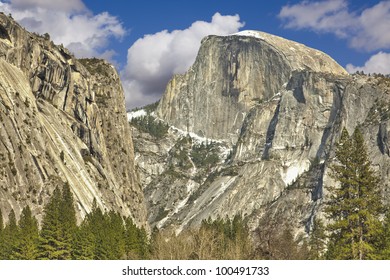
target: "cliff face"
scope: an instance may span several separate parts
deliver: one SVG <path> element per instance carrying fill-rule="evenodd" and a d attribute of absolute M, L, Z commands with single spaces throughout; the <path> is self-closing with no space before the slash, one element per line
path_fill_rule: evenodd
<path fill-rule="evenodd" d="M 208 36 L 203 41 L 196 60 L 194 64 L 186 74 L 175 76 L 169 83 L 157 110 L 157 115 L 171 124 L 183 130 L 193 132 L 208 138 L 226 140 L 232 144 L 236 143 L 243 122 L 250 109 L 257 104 L 271 99 L 282 89 L 284 84 L 289 81 L 292 71 L 303 70 L 341 74 L 346 74 L 345 70 L 341 67 L 328 56 L 321 52 L 282 38 L 261 32 L 253 31 L 239 32 L 233 36 Z"/>
<path fill-rule="evenodd" d="M 68 182 L 73 192 L 78 205 L 79 217 L 83 217 L 90 210 L 94 197 L 102 209 L 115 210 L 127 216 L 132 216 L 139 225 L 145 225 L 146 212 L 142 193 L 134 166 L 133 144 L 125 113 L 124 96 L 119 77 L 114 67 L 101 60 L 93 59 L 76 60 L 63 46 L 55 46 L 48 37 L 29 33 L 10 18 L 0 13 L 0 197 L 0 206 L 4 214 L 13 208 L 18 216 L 21 210 L 26 204 L 30 205 L 39 219 L 43 208 L 54 188 Z"/>
<path fill-rule="evenodd" d="M 170 162 L 171 170 L 176 171 L 172 180 L 164 186 L 162 178 L 166 178 L 165 171 L 160 173 L 144 168 L 139 171 L 155 176 L 155 182 L 147 184 L 145 190 L 148 202 L 150 223 L 160 226 L 176 225 L 179 230 L 187 226 L 199 224 L 202 219 L 230 216 L 241 214 L 247 217 L 253 228 L 276 217 L 280 224 L 288 223 L 298 231 L 309 230 L 314 216 L 321 216 L 323 202 L 327 200 L 327 187 L 335 184 L 329 176 L 329 166 L 334 160 L 334 149 L 344 126 L 351 134 L 358 125 L 363 132 L 374 168 L 381 174 L 384 199 L 388 201 L 389 155 L 390 79 L 382 77 L 352 76 L 325 54 L 296 43 L 261 32 L 248 31 L 225 37 L 210 36 L 203 40 L 196 62 L 187 73 L 173 78 L 169 84 L 155 114 L 173 126 L 196 135 L 193 140 L 203 136 L 230 151 L 230 155 L 221 152 L 219 162 L 207 168 L 198 178 L 196 165 L 180 165 Z M 142 151 L 137 151 L 138 157 L 153 161 L 156 157 Z M 191 150 L 194 145 L 187 147 L 188 160 L 191 160 Z M 145 136 L 135 140 L 137 145 L 142 145 Z M 164 200 L 166 196 L 171 198 L 178 194 L 176 201 Z M 170 139 L 171 147 L 175 147 L 175 142 Z"/>

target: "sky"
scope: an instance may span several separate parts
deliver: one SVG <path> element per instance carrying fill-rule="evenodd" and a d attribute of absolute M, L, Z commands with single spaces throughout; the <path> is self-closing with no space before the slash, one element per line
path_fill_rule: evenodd
<path fill-rule="evenodd" d="M 390 74 L 390 1 L 330 0 L 311 1 L 275 0 L 271 1 L 251 0 L 173 0 L 169 1 L 131 0 L 0 0 L 0 11 L 10 15 L 28 30 L 41 34 L 48 33 L 56 44 L 62 44 L 72 51 L 77 57 L 94 57 L 103 58 L 114 64 L 121 76 L 126 98 L 126 107 L 129 109 L 149 104 L 159 99 L 164 92 L 165 87 L 172 75 L 185 72 L 195 60 L 202 38 L 208 35 L 226 35 L 245 30 L 259 30 L 299 42 L 327 53 L 350 72 L 363 71 L 367 73 Z"/>

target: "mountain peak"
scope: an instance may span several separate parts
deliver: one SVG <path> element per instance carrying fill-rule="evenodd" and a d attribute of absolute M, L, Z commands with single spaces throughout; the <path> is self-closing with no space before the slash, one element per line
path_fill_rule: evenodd
<path fill-rule="evenodd" d="M 252 30 L 245 30 L 229 35 L 230 36 L 249 37 L 259 39 L 273 46 L 282 53 L 283 53 L 290 63 L 291 67 L 295 70 L 305 70 L 303 69 L 311 70 L 315 72 L 325 72 L 337 75 L 346 75 L 349 73 L 328 55 L 316 49 L 311 48 L 303 44 L 264 32 Z"/>

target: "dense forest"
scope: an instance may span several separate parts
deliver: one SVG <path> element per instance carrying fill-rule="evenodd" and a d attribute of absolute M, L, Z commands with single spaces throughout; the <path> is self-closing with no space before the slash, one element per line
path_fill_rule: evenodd
<path fill-rule="evenodd" d="M 49 202 L 45 205 L 43 218 L 40 228 L 28 205 L 24 208 L 17 222 L 13 209 L 8 216 L 8 222 L 4 225 L 2 213 L 0 211 L 0 259 L 59 259 L 63 260 L 70 259 L 82 260 L 97 259 L 266 259 L 390 259 L 390 214 L 382 202 L 379 178 L 372 169 L 362 135 L 357 128 L 351 137 L 344 128 L 336 152 L 336 163 L 331 166 L 331 175 L 339 182 L 339 186 L 329 188 L 330 198 L 325 204 L 324 211 L 328 222 L 315 218 L 308 237 L 294 235 L 290 226 L 281 227 L 279 219 L 263 219 L 262 226 L 250 233 L 245 219 L 238 215 L 230 219 L 227 217 L 203 221 L 198 228 L 186 229 L 177 234 L 173 229 L 153 229 L 150 234 L 143 228 L 138 228 L 130 217 L 122 217 L 114 211 L 104 212 L 94 203 L 92 210 L 81 223 L 77 223 L 73 196 L 68 185 L 55 189 Z"/>

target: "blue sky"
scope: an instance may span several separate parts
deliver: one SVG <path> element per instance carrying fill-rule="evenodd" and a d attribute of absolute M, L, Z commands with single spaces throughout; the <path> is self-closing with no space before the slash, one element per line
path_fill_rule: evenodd
<path fill-rule="evenodd" d="M 126 96 L 126 104 L 128 108 L 144 105 L 158 99 L 163 92 L 166 84 L 173 74 L 185 72 L 194 60 L 202 38 L 209 34 L 225 35 L 248 29 L 258 30 L 284 37 L 323 51 L 331 56 L 341 65 L 351 72 L 357 71 L 390 73 L 390 1 L 363 1 L 341 0 L 299 1 L 212 0 L 132 1 L 116 0 L 0 0 L 0 11 L 12 13 L 13 17 L 28 29 L 42 34 L 48 32 L 55 43 L 62 43 L 79 57 L 101 57 L 113 62 L 120 71 Z"/>

